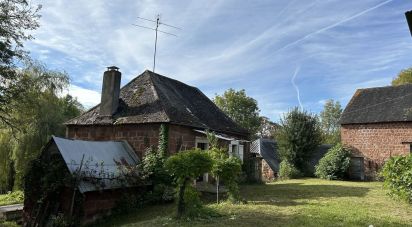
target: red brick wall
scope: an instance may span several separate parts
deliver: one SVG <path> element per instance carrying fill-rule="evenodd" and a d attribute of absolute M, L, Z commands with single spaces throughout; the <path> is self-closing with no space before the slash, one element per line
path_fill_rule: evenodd
<path fill-rule="evenodd" d="M 110 140 L 126 140 L 133 148 L 136 152 L 139 157 L 142 158 L 144 153 L 149 146 L 158 146 L 159 130 L 160 124 L 140 124 L 136 125 L 129 125 L 101 126 L 97 125 L 87 126 L 67 126 L 67 137 L 72 139 L 89 140 L 97 141 Z"/>
<path fill-rule="evenodd" d="M 149 124 L 144 124 L 105 126 L 94 125 L 88 126 L 67 126 L 67 133 L 66 137 L 73 139 L 88 140 L 100 141 L 107 140 L 127 140 L 140 158 L 142 158 L 147 148 L 151 146 L 158 146 L 160 124 L 154 123 Z M 195 142 L 196 136 L 201 137 L 205 137 L 205 135 L 194 131 L 191 127 L 170 124 L 169 127 L 169 153 L 176 153 L 177 151 L 191 149 L 195 147 Z M 245 157 L 248 157 L 249 148 L 246 144 L 244 148 Z"/>
<path fill-rule="evenodd" d="M 341 135 L 342 143 L 352 148 L 354 157 L 364 157 L 365 178 L 370 179 L 374 179 L 378 170 L 379 170 L 387 159 L 392 156 L 399 155 L 407 155 L 410 151 L 409 144 L 401 144 L 404 142 L 412 142 L 412 122 L 406 123 L 394 123 L 360 124 L 342 125 L 341 130 Z"/>

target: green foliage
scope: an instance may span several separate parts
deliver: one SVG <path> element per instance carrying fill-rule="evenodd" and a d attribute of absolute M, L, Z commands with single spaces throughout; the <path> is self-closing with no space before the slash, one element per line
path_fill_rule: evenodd
<path fill-rule="evenodd" d="M 13 190 L 14 180 L 14 162 L 12 158 L 13 154 L 13 142 L 11 133 L 7 130 L 1 130 L 0 128 L 0 194 L 3 194 Z"/>
<path fill-rule="evenodd" d="M 331 180 L 344 179 L 350 164 L 350 155 L 351 153 L 349 149 L 345 147 L 338 143 L 328 151 L 326 155 L 321 159 L 316 167 L 315 175 L 320 178 L 325 179 Z"/>
<path fill-rule="evenodd" d="M 0 138 L 9 138 L 8 141 L 0 139 L 0 145 L 2 145 L 0 149 L 0 156 L 10 156 L 9 160 L 14 163 L 14 169 L 4 166 L 8 164 L 0 161 L 0 170 L 8 169 L 8 174 L 15 169 L 16 173 L 14 187 L 21 188 L 23 184 L 22 179 L 29 162 L 38 156 L 42 147 L 46 144 L 52 135 L 61 136 L 65 136 L 65 127 L 62 123 L 68 120 L 79 115 L 82 110 L 81 104 L 70 96 L 58 97 L 64 88 L 68 86 L 69 79 L 66 73 L 47 69 L 45 66 L 35 62 L 29 62 L 20 73 L 20 78 L 18 83 L 25 88 L 23 93 L 24 98 L 14 100 L 9 113 L 13 118 L 13 124 L 19 125 L 18 129 L 9 125 L 0 125 Z M 0 181 L 4 179 L 6 175 L 0 175 Z"/>
<path fill-rule="evenodd" d="M 277 137 L 279 152 L 281 159 L 293 165 L 302 173 L 308 175 L 308 163 L 313 153 L 321 143 L 321 131 L 317 117 L 304 111 L 299 110 L 298 108 L 294 108 L 281 118 L 281 126 L 278 132 Z"/>
<path fill-rule="evenodd" d="M 34 7 L 25 0 L 9 0 L 0 2 L 0 124 L 5 124 L 11 126 L 19 126 L 13 123 L 13 115 L 10 114 L 14 101 L 19 100 L 24 97 L 25 87 L 19 82 L 21 77 L 18 73 L 18 68 L 15 63 L 28 59 L 27 53 L 24 49 L 24 42 L 33 38 L 28 32 L 37 29 L 39 25 L 38 21 L 39 17 L 38 12 L 40 10 L 40 6 Z"/>
<path fill-rule="evenodd" d="M 397 77 L 392 80 L 392 86 L 397 86 L 405 84 L 412 83 L 412 67 L 402 70 L 397 76 Z"/>
<path fill-rule="evenodd" d="M 191 204 L 186 204 L 185 199 L 184 201 L 186 188 L 188 184 L 200 175 L 210 171 L 212 167 L 213 162 L 210 156 L 205 152 L 198 150 L 191 150 L 187 151 L 183 151 L 169 157 L 166 161 L 165 166 L 167 170 L 171 173 L 174 179 L 178 186 L 178 203 L 177 216 L 181 217 L 186 214 L 186 208 L 191 206 Z"/>
<path fill-rule="evenodd" d="M 24 197 L 24 195 L 22 191 L 16 191 L 12 192 L 8 192 L 7 194 L 4 194 L 0 195 L 0 206 L 7 205 L 22 203 L 23 203 Z"/>
<path fill-rule="evenodd" d="M 401 156 L 391 157 L 385 164 L 380 174 L 384 179 L 384 183 L 385 187 L 389 189 L 392 196 L 395 196 L 412 204 L 412 154 L 410 154 L 406 156 Z"/>
<path fill-rule="evenodd" d="M 167 124 L 161 124 L 159 131 L 159 138 L 158 151 L 162 156 L 166 156 L 166 155 L 168 152 L 168 142 L 169 128 Z"/>
<path fill-rule="evenodd" d="M 339 121 L 342 113 L 342 109 L 340 104 L 339 101 L 335 101 L 331 99 L 325 102 L 324 107 L 320 114 L 320 120 L 323 137 L 323 143 L 330 144 L 336 144 L 340 142 L 340 126 Z"/>
<path fill-rule="evenodd" d="M 259 110 L 258 105 L 256 100 L 252 98 L 247 96 L 244 89 L 237 91 L 233 89 L 229 89 L 221 96 L 217 95 L 213 100 L 216 105 L 225 113 L 237 123 L 241 126 L 249 131 L 251 135 L 255 135 L 258 130 L 260 126 Z"/>
<path fill-rule="evenodd" d="M 202 207 L 202 203 L 200 199 L 200 194 L 193 186 L 189 185 L 185 188 L 184 199 L 184 203 L 186 204 L 185 211 L 185 216 L 188 217 L 194 217 L 198 216 L 201 212 Z"/>
<path fill-rule="evenodd" d="M 284 180 L 287 179 L 293 179 L 301 177 L 301 173 L 300 172 L 294 165 L 290 163 L 286 160 L 283 160 L 280 164 L 279 171 L 279 175 L 280 179 Z"/>

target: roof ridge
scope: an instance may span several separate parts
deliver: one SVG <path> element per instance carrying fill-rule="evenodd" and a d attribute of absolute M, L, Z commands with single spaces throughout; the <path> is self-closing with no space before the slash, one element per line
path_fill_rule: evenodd
<path fill-rule="evenodd" d="M 146 69 L 144 73 L 148 73 L 149 77 L 149 79 L 154 89 L 155 94 L 157 98 L 161 104 L 161 107 L 164 112 L 164 114 L 165 112 L 169 122 L 171 121 L 171 118 L 168 112 L 165 107 L 165 105 L 163 99 L 161 99 L 159 95 L 159 90 L 161 94 L 161 91 L 157 88 L 157 84 L 154 81 L 152 77 L 154 73 Z"/>

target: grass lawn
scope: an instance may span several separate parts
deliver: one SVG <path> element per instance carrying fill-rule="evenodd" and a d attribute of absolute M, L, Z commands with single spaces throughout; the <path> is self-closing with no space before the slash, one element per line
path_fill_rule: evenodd
<path fill-rule="evenodd" d="M 382 184 L 378 182 L 360 182 L 330 181 L 315 179 L 304 179 L 277 182 L 264 185 L 244 185 L 241 189 L 242 196 L 249 202 L 243 205 L 219 204 L 209 204 L 205 206 L 221 215 L 206 219 L 191 221 L 178 221 L 173 218 L 174 212 L 174 205 L 151 206 L 131 213 L 110 218 L 98 224 L 101 226 L 231 226 L 348 226 L 412 226 L 412 206 L 403 202 L 396 201 L 386 195 L 386 191 L 382 188 Z"/>
<path fill-rule="evenodd" d="M 16 191 L 6 194 L 0 194 L 0 206 L 9 205 L 14 204 L 23 203 L 24 197 L 23 192 L 21 191 Z"/>

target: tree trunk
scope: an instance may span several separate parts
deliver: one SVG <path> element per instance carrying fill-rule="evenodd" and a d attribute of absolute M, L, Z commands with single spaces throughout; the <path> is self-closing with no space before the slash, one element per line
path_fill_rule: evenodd
<path fill-rule="evenodd" d="M 179 219 L 184 213 L 185 211 L 185 209 L 184 194 L 186 185 L 188 180 L 186 178 L 181 186 L 180 184 L 178 199 L 178 208 L 177 215 Z"/>

